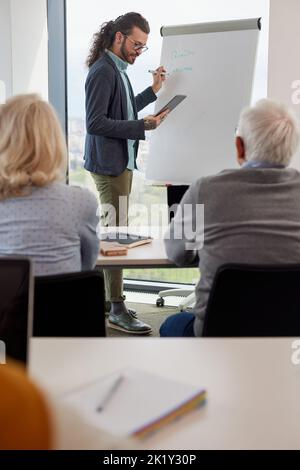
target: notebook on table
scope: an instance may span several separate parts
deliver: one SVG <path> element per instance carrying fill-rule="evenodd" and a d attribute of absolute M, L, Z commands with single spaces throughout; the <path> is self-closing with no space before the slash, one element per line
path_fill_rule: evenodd
<path fill-rule="evenodd" d="M 133 248 L 133 247 L 152 242 L 152 238 L 148 236 L 145 236 L 133 234 L 122 232 L 109 232 L 100 235 L 100 240 L 103 241 L 107 242 L 116 243 L 126 246 L 128 248 Z"/>
<path fill-rule="evenodd" d="M 140 438 L 144 438 L 201 405 L 206 401 L 206 391 L 201 387 L 170 379 L 138 369 L 129 368 L 117 372 L 81 387 L 64 395 L 63 400 L 75 407 L 90 424 L 105 430 L 117 436 L 134 436 Z"/>
<path fill-rule="evenodd" d="M 102 239 L 100 246 L 100 253 L 105 256 L 125 256 L 129 253 L 127 247 L 116 242 L 111 242 L 103 241 Z"/>

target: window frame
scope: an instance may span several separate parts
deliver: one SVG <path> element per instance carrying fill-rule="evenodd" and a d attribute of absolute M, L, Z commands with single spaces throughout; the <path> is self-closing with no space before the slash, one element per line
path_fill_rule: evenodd
<path fill-rule="evenodd" d="M 48 38 L 48 95 L 49 101 L 54 107 L 57 113 L 66 138 L 66 142 L 68 142 L 68 99 L 67 76 L 67 23 L 66 0 L 47 0 L 47 16 Z M 66 179 L 67 185 L 69 182 L 69 164 L 67 167 Z"/>

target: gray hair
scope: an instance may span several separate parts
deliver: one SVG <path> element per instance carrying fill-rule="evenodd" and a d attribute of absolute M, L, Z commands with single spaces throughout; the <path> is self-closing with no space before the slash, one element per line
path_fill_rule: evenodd
<path fill-rule="evenodd" d="M 264 99 L 257 102 L 255 106 L 243 110 L 240 117 L 237 133 L 244 141 L 246 159 L 281 165 L 288 166 L 297 149 L 300 137 L 300 128 L 298 120 L 294 112 L 282 103 L 268 99 Z"/>

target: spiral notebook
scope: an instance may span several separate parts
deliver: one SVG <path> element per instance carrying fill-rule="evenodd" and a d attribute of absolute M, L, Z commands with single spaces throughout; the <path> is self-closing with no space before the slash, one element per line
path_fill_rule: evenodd
<path fill-rule="evenodd" d="M 161 376 L 141 370 L 130 368 L 110 375 L 88 384 L 68 393 L 63 398 L 67 403 L 75 407 L 90 424 L 105 430 L 116 436 L 132 436 L 143 438 L 154 432 L 203 404 L 206 399 L 206 391 L 200 387 L 175 380 L 171 380 Z"/>

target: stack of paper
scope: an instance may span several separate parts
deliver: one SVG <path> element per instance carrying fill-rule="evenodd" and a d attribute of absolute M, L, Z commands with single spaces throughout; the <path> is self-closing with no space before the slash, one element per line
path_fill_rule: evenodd
<path fill-rule="evenodd" d="M 176 418 L 203 404 L 206 398 L 206 392 L 199 387 L 168 379 L 158 375 L 135 369 L 128 369 L 111 375 L 77 389 L 64 396 L 64 400 L 76 407 L 88 422 L 115 435 L 122 436 L 133 435 L 139 437 L 144 437 Z"/>

